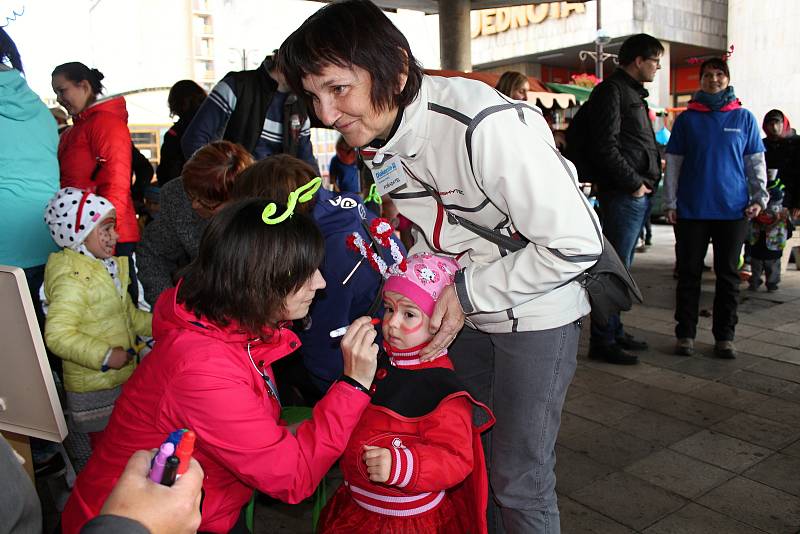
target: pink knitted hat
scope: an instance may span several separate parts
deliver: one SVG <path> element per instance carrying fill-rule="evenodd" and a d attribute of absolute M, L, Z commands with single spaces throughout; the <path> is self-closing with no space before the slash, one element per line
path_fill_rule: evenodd
<path fill-rule="evenodd" d="M 436 302 L 445 288 L 453 283 L 455 274 L 460 267 L 456 261 L 448 257 L 434 255 L 426 252 L 412 255 L 407 258 L 407 270 L 400 275 L 394 274 L 388 277 L 384 286 L 384 292 L 389 291 L 395 292 L 408 298 L 416 304 L 428 316 L 432 315 Z"/>

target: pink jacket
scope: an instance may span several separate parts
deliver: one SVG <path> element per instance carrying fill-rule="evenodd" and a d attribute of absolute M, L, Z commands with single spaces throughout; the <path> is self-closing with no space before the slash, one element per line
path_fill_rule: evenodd
<path fill-rule="evenodd" d="M 200 319 L 175 302 L 176 288 L 171 288 L 162 294 L 156 305 L 153 326 L 156 345 L 124 386 L 100 445 L 78 478 L 62 516 L 63 534 L 77 533 L 84 523 L 97 514 L 132 453 L 137 450 L 158 447 L 172 430 L 190 428 L 198 435 L 194 455 L 205 471 L 202 531 L 227 532 L 234 524 L 242 508 L 255 488 L 283 502 L 297 503 L 310 495 L 331 466 L 342 453 L 354 428 L 370 400 L 369 396 L 345 383 L 337 382 L 314 408 L 313 418 L 300 425 L 294 437 L 279 421 L 280 407 L 256 366 L 272 378 L 271 364 L 297 349 L 300 344 L 295 334 L 286 328 L 275 330 L 268 341 L 250 339 L 233 324 L 224 328 Z"/>

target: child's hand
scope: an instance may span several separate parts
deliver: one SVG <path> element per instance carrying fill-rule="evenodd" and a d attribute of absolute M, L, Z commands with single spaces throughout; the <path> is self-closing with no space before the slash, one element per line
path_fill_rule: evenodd
<path fill-rule="evenodd" d="M 120 369 L 128 364 L 128 363 L 132 357 L 126 350 L 120 347 L 116 347 L 112 349 L 112 352 L 108 360 L 108 367 L 114 369 Z"/>
<path fill-rule="evenodd" d="M 389 479 L 391 468 L 391 454 L 388 449 L 379 447 L 364 445 L 364 450 L 363 459 L 366 464 L 369 478 L 372 482 L 384 483 Z"/>

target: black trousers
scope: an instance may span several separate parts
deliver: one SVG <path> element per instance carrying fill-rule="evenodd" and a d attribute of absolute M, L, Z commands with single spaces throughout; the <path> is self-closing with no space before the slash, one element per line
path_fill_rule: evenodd
<path fill-rule="evenodd" d="M 677 324 L 675 332 L 677 338 L 695 338 L 698 318 L 698 310 L 704 259 L 710 240 L 713 248 L 716 282 L 713 309 L 713 324 L 712 331 L 716 341 L 733 341 L 737 319 L 737 310 L 740 280 L 738 272 L 738 263 L 747 230 L 747 220 L 743 218 L 735 220 L 693 220 L 679 219 L 675 227 L 678 274 L 675 317 Z"/>

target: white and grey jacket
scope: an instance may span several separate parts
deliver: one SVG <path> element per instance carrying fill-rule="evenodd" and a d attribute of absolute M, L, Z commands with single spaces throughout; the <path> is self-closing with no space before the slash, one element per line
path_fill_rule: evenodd
<path fill-rule="evenodd" d="M 401 122 L 393 136 L 381 148 L 362 151 L 368 166 L 375 171 L 391 157 L 398 155 L 409 178 L 407 187 L 389 194 L 401 213 L 414 223 L 416 243 L 411 252 L 427 250 L 454 256 L 462 267 L 456 279 L 456 289 L 469 325 L 489 333 L 541 330 L 562 326 L 587 314 L 591 310 L 585 290 L 577 282 L 563 284 L 594 264 L 603 247 L 598 220 L 578 186 L 574 168 L 556 149 L 551 131 L 537 107 L 509 99 L 483 83 L 466 79 L 425 76 L 418 97 L 403 110 Z M 513 253 L 448 220 L 447 213 L 428 192 L 421 181 L 437 190 L 447 211 L 508 236 L 519 235 L 529 242 L 525 248 Z"/>

